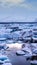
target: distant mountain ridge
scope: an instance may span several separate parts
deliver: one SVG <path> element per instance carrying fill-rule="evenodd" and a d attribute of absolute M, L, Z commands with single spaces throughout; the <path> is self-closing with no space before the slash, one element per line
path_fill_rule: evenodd
<path fill-rule="evenodd" d="M 10 18 L 8 18 L 6 19 L 0 20 L 0 23 L 37 23 L 37 17 L 34 21 L 28 22 L 22 21 Z"/>

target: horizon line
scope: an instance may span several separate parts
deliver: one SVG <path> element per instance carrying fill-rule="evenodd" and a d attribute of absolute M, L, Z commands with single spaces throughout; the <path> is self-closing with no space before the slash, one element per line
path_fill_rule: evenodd
<path fill-rule="evenodd" d="M 22 24 L 27 23 L 28 24 L 29 23 L 30 24 L 35 23 L 33 24 L 37 23 L 37 22 L 0 22 L 0 24 L 16 24 L 14 23 L 18 24 Z"/>

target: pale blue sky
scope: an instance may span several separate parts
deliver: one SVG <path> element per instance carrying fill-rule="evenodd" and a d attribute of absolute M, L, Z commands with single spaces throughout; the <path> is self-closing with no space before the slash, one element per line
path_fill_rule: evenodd
<path fill-rule="evenodd" d="M 37 17 L 37 0 L 0 0 L 0 21 L 13 21 L 11 20 L 16 21 L 24 21 L 22 22 L 27 21 L 34 21 Z"/>

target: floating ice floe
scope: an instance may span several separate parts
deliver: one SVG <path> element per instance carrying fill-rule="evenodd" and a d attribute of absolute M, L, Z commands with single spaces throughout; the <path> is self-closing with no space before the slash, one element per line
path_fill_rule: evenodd
<path fill-rule="evenodd" d="M 32 37 L 32 30 L 28 30 L 24 32 L 27 32 L 23 34 L 22 38 L 27 41 L 30 41 Z"/>
<path fill-rule="evenodd" d="M 36 41 L 37 41 L 37 27 L 35 26 L 33 30 L 33 40 Z"/>
<path fill-rule="evenodd" d="M 30 64 L 37 65 L 37 60 L 33 60 L 29 62 L 32 63 Z"/>
<path fill-rule="evenodd" d="M 37 49 L 37 43 L 31 43 L 31 48 L 33 54 L 34 50 L 36 53 Z"/>
<path fill-rule="evenodd" d="M 25 53 L 24 57 L 27 59 L 29 58 L 29 60 L 32 56 L 32 52 L 31 49 L 30 49 L 26 47 L 27 48 L 23 48 L 22 51 L 26 52 Z"/>
<path fill-rule="evenodd" d="M 2 38 L 1 36 L 0 41 L 5 41 L 6 39 L 7 38 Z"/>
<path fill-rule="evenodd" d="M 0 43 L 0 50 L 5 49 L 3 50 L 7 50 L 9 48 L 6 43 Z"/>
<path fill-rule="evenodd" d="M 16 32 L 12 33 L 12 37 L 14 41 L 20 40 L 19 39 L 21 36 L 20 31 L 17 32 L 16 30 Z"/>
<path fill-rule="evenodd" d="M 33 55 L 31 59 L 30 58 L 30 63 L 33 65 L 37 65 L 37 55 Z"/>
<path fill-rule="evenodd" d="M 37 55 L 37 49 L 34 49 L 33 52 L 33 54 Z"/>
<path fill-rule="evenodd" d="M 5 63 L 2 65 L 13 65 L 10 63 Z"/>
<path fill-rule="evenodd" d="M 3 64 L 7 65 L 7 63 L 9 63 L 11 64 L 9 58 L 5 55 L 0 54 L 0 64 L 5 65 Z M 8 65 L 9 65 L 10 64 L 8 64 Z"/>
<path fill-rule="evenodd" d="M 25 55 L 25 52 L 20 50 L 16 52 L 16 54 L 22 56 L 20 55 Z"/>

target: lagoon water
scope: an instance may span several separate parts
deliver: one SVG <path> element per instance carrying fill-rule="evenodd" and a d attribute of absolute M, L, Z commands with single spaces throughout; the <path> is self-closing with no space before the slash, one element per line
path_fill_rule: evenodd
<path fill-rule="evenodd" d="M 19 22 L 21 23 L 0 23 L 0 44 L 3 43 L 8 43 L 6 44 L 10 43 L 10 44 L 14 42 L 14 43 L 18 41 L 19 40 L 17 40 L 21 33 L 25 30 L 31 29 L 30 30 L 36 27 L 37 29 L 37 22 L 33 23 L 25 23 L 21 22 L 23 23 Z M 15 51 L 8 51 L 8 53 L 7 53 L 9 57 L 11 60 L 12 65 L 30 65 L 30 61 L 26 61 L 25 57 L 23 56 L 16 56 L 15 52 L 17 51 L 13 52 Z M 12 50 L 14 50 L 13 48 Z M 9 53 L 11 54 L 8 54 Z"/>

